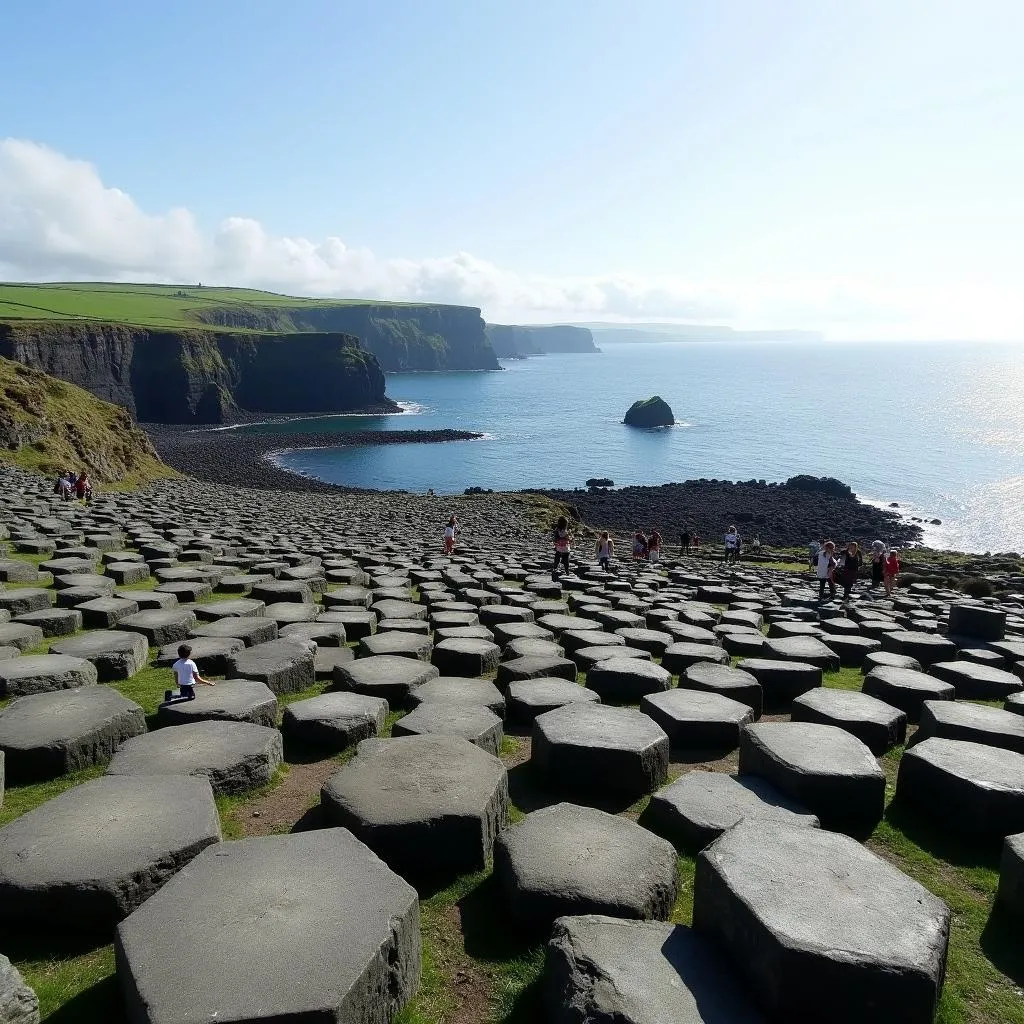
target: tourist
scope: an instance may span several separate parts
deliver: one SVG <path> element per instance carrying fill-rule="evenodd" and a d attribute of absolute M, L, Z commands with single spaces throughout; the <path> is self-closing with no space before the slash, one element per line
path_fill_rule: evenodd
<path fill-rule="evenodd" d="M 552 580 L 557 579 L 560 563 L 567 574 L 570 570 L 569 557 L 571 549 L 572 536 L 568 528 L 568 519 L 564 516 L 560 516 L 554 526 L 552 534 L 554 549 L 554 561 L 552 569 Z"/>
<path fill-rule="evenodd" d="M 634 536 L 632 552 L 634 561 L 639 561 L 646 560 L 648 555 L 648 543 L 646 535 L 642 531 L 638 529 Z"/>
<path fill-rule="evenodd" d="M 655 563 L 659 563 L 662 541 L 662 539 L 659 531 L 655 529 L 650 535 L 648 539 L 648 557 L 650 562 Z"/>
<path fill-rule="evenodd" d="M 863 561 L 857 542 L 850 541 L 840 559 L 839 570 L 840 581 L 843 587 L 843 603 L 846 604 L 849 600 L 852 588 L 856 584 Z"/>
<path fill-rule="evenodd" d="M 752 551 L 756 554 L 760 553 L 761 547 L 761 543 L 759 535 L 755 535 L 751 545 Z"/>
<path fill-rule="evenodd" d="M 741 544 L 740 537 L 735 526 L 731 524 L 725 538 L 725 552 L 724 561 L 727 563 L 731 561 L 738 561 L 740 556 Z"/>
<path fill-rule="evenodd" d="M 606 572 L 610 571 L 610 561 L 614 553 L 614 543 L 608 531 L 603 531 L 598 540 L 596 546 L 596 552 L 600 568 Z"/>
<path fill-rule="evenodd" d="M 92 487 L 87 474 L 83 469 L 75 482 L 75 492 L 78 499 L 88 503 L 92 495 Z"/>
<path fill-rule="evenodd" d="M 444 554 L 449 555 L 454 553 L 456 536 L 459 531 L 457 526 L 456 515 L 451 515 L 447 525 L 444 530 L 443 540 Z"/>
<path fill-rule="evenodd" d="M 822 548 L 821 541 L 812 539 L 808 546 L 808 552 L 809 568 L 813 571 L 817 568 L 818 558 Z"/>
<path fill-rule="evenodd" d="M 177 696 L 170 690 L 165 691 L 163 706 L 169 706 L 177 703 L 195 700 L 195 683 L 211 686 L 216 685 L 211 681 L 205 680 L 200 675 L 196 663 L 191 659 L 192 649 L 188 644 L 181 644 L 178 648 L 179 659 L 171 667 L 176 676 L 178 687 Z"/>
<path fill-rule="evenodd" d="M 883 584 L 884 564 L 886 557 L 886 548 L 884 543 L 880 540 L 872 541 L 871 550 L 872 576 L 871 589 L 874 589 Z"/>
<path fill-rule="evenodd" d="M 837 563 L 834 556 L 835 548 L 835 543 L 828 539 L 819 550 L 816 561 L 816 569 L 819 586 L 818 599 L 819 603 L 824 601 L 825 590 L 827 585 L 830 593 L 829 599 L 834 600 L 836 593 L 836 588 L 834 580 L 834 574 Z"/>
<path fill-rule="evenodd" d="M 691 534 L 687 531 L 680 534 L 680 541 L 681 547 L 680 554 L 688 555 L 690 553 L 691 539 Z"/>
<path fill-rule="evenodd" d="M 901 567 L 897 549 L 890 550 L 884 561 L 883 576 L 883 582 L 886 596 L 891 596 L 893 590 L 896 584 Z"/>

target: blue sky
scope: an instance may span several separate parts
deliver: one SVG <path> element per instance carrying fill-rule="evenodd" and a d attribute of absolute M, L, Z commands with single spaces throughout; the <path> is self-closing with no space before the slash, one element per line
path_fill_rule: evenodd
<path fill-rule="evenodd" d="M 119 0 L 33 0 L 5 9 L 0 91 L 0 194 L 0 277 L 208 280 L 316 294 L 361 294 L 471 302 L 493 319 L 699 319 L 749 326 L 819 327 L 838 337 L 1024 337 L 1024 300 L 1017 294 L 1024 267 L 1024 5 L 1014 0 L 779 0 L 499 3 L 188 0 L 154 6 Z"/>

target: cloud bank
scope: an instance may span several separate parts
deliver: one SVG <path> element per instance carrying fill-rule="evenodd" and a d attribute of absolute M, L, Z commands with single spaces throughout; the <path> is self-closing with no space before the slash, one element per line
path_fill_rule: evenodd
<path fill-rule="evenodd" d="M 516 273 L 465 251 L 420 261 L 383 258 L 331 235 L 321 240 L 270 235 L 256 219 L 227 216 L 212 234 L 204 233 L 189 210 L 179 207 L 157 215 L 142 210 L 125 191 L 104 184 L 95 166 L 29 140 L 0 139 L 0 278 L 11 280 L 92 280 L 209 283 L 259 288 L 304 295 L 446 302 L 479 306 L 491 322 L 535 322 L 577 320 L 649 320 L 713 322 L 745 327 L 822 329 L 841 337 L 953 336 L 973 324 L 972 337 L 1003 335 L 1024 323 L 1024 308 L 1016 297 L 988 294 L 981 288 L 954 295 L 898 293 L 844 280 L 727 282 L 688 281 L 677 277 L 647 278 L 613 275 L 586 277 L 553 277 Z M 978 307 L 1000 310 L 998 331 L 978 320 Z M 1017 305 L 1007 320 L 1007 300 Z"/>

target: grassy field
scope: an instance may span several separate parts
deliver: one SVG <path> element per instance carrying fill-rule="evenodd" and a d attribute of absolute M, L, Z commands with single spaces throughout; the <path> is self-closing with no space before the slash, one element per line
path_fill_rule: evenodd
<path fill-rule="evenodd" d="M 83 283 L 26 284 L 0 283 L 0 320 L 84 320 L 113 322 L 148 327 L 195 328 L 201 325 L 200 314 L 205 310 L 235 306 L 275 309 L 326 309 L 339 306 L 362 304 L 398 306 L 419 304 L 363 300 L 315 299 L 240 288 L 204 287 L 197 285 L 170 285 Z"/>

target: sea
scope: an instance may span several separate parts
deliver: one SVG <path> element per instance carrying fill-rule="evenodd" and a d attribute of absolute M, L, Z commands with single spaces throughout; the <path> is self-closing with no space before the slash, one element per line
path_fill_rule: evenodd
<path fill-rule="evenodd" d="M 1024 348 L 1000 344 L 715 342 L 606 343 L 598 353 L 553 355 L 503 362 L 500 372 L 388 374 L 387 393 L 403 405 L 404 413 L 386 416 L 335 416 L 251 425 L 237 429 L 275 433 L 456 428 L 483 433 L 482 440 L 344 448 L 324 447 L 278 451 L 273 458 L 282 468 L 337 483 L 366 488 L 457 494 L 472 486 L 501 490 L 582 487 L 589 477 L 608 477 L 618 486 L 656 484 L 702 478 L 780 481 L 797 474 L 829 475 L 850 485 L 862 500 L 883 505 L 898 502 L 900 514 L 925 520 L 925 543 L 939 548 L 978 552 L 1024 551 Z M 637 430 L 621 423 L 633 400 L 659 394 L 673 409 L 677 425 L 659 430 Z"/>

